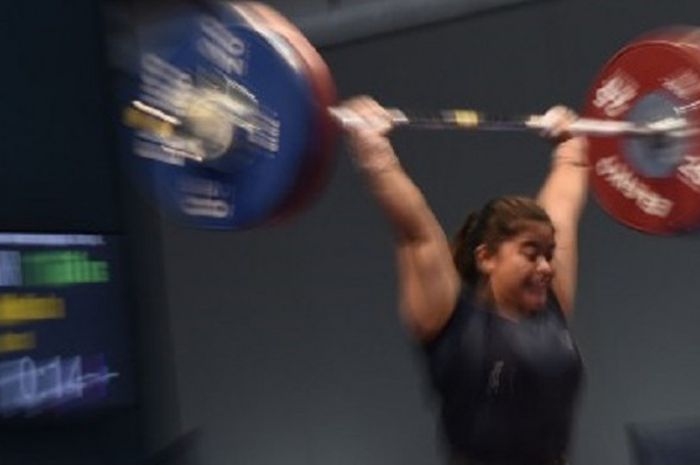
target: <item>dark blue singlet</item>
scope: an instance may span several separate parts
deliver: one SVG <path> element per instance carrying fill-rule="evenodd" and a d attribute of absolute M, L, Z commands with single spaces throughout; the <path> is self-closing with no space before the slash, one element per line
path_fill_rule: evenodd
<path fill-rule="evenodd" d="M 557 301 L 551 293 L 546 308 L 530 317 L 514 322 L 501 317 L 492 310 L 477 305 L 471 291 L 463 291 L 451 318 L 439 335 L 425 346 L 432 380 L 441 400 L 442 425 L 453 456 L 484 463 L 528 465 L 559 464 L 568 444 L 577 395 L 582 377 L 581 357 L 569 332 L 566 320 Z"/>

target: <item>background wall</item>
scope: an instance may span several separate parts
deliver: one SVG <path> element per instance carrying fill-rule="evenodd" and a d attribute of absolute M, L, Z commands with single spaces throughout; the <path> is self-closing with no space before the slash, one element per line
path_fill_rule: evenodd
<path fill-rule="evenodd" d="M 109 106 L 105 85 L 107 72 L 102 65 L 103 42 L 99 7 L 95 2 L 84 0 L 68 3 L 52 0 L 44 0 L 34 3 L 5 3 L 0 8 L 0 49 L 4 58 L 0 76 L 0 132 L 3 146 L 0 158 L 0 228 L 26 230 L 37 229 L 56 230 L 113 231 L 122 225 L 114 157 L 108 155 L 106 118 Z"/>
<path fill-rule="evenodd" d="M 86 230 L 123 230 L 129 234 L 141 340 L 143 414 L 110 426 L 40 433 L 17 431 L 0 435 L 0 464 L 123 463 L 145 443 L 152 452 L 194 430 L 202 464 L 269 465 L 440 464 L 441 445 L 436 431 L 435 406 L 425 380 L 420 352 L 407 338 L 396 317 L 395 269 L 387 226 L 340 147 L 336 172 L 322 199 L 303 215 L 279 227 L 239 233 L 219 233 L 186 229 L 161 216 L 127 182 L 120 192 L 113 139 L 103 116 L 107 105 L 96 3 L 42 0 L 41 5 L 12 3 L 0 9 L 6 67 L 2 74 L 2 150 L 0 220 L 9 228 L 82 228 Z M 558 102 L 581 108 L 589 85 L 605 61 L 631 38 L 662 25 L 700 22 L 696 1 L 657 2 L 649 0 L 562 0 L 526 4 L 322 48 L 344 97 L 367 92 L 388 105 L 428 109 L 464 105 L 504 114 L 543 111 Z M 700 243 L 695 235 L 673 238 L 647 237 L 616 224 L 591 200 L 581 224 L 581 276 L 574 329 L 586 361 L 587 384 L 578 419 L 572 464 L 629 464 L 624 427 L 631 423 L 700 418 L 700 346 L 697 335 L 700 319 L 695 291 L 700 283 Z M 535 194 L 548 166 L 548 144 L 530 135 L 409 132 L 396 132 L 394 142 L 406 168 L 422 188 L 447 232 L 455 230 L 467 212 L 494 196 L 507 193 Z"/>

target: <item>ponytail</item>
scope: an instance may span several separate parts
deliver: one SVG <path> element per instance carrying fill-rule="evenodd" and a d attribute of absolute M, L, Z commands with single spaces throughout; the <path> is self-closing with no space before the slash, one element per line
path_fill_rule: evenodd
<path fill-rule="evenodd" d="M 479 245 L 482 234 L 477 234 L 479 229 L 484 229 L 478 227 L 482 216 L 481 212 L 476 211 L 469 214 L 461 228 L 458 231 L 453 240 L 452 247 L 453 261 L 463 281 L 471 285 L 475 285 L 479 277 L 475 256 L 475 249 Z"/>

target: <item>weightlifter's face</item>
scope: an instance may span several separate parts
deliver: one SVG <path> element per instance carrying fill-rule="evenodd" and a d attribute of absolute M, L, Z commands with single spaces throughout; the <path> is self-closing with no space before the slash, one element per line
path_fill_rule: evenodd
<path fill-rule="evenodd" d="M 483 270 L 488 274 L 492 295 L 499 307 L 511 311 L 526 313 L 537 311 L 544 308 L 554 272 L 552 260 L 555 247 L 553 226 L 543 222 L 528 221 L 522 231 L 515 236 L 501 243 L 495 253 L 488 255 L 483 263 Z"/>

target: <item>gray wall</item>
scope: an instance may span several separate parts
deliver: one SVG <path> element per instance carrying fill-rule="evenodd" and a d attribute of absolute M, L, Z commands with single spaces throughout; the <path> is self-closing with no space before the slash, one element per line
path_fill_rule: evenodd
<path fill-rule="evenodd" d="M 439 463 L 440 445 L 436 431 L 434 408 L 415 347 L 407 340 L 395 314 L 395 274 L 389 231 L 342 150 L 338 150 L 337 172 L 321 200 L 300 218 L 275 228 L 239 233 L 222 233 L 188 230 L 163 219 L 161 226 L 165 287 L 167 295 L 174 378 L 180 431 L 201 430 L 204 464 L 370 465 Z M 421 109 L 466 105 L 505 114 L 541 111 L 558 102 L 581 108 L 589 85 L 606 59 L 639 33 L 667 24 L 700 22 L 700 8 L 695 0 L 643 1 L 562 0 L 506 9 L 321 50 L 333 70 L 342 96 L 370 93 L 384 103 Z M 676 238 L 648 237 L 620 226 L 591 201 L 582 221 L 580 290 L 574 327 L 587 364 L 587 387 L 577 425 L 573 461 L 577 465 L 628 464 L 624 426 L 631 422 L 700 418 L 700 313 L 695 292 L 700 284 L 700 243 L 696 235 Z M 548 167 L 548 144 L 528 135 L 400 132 L 394 138 L 398 152 L 448 231 L 454 231 L 466 213 L 491 197 L 505 193 L 534 194 Z M 163 443 L 169 435 L 159 433 L 156 421 L 152 436 Z"/>

